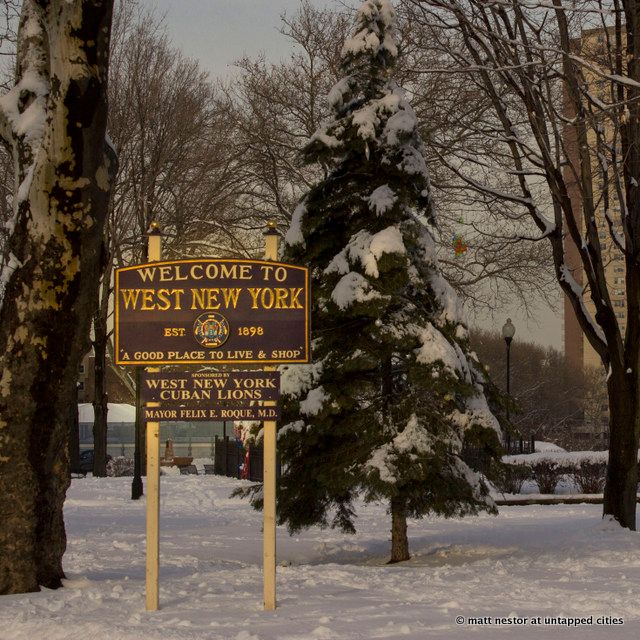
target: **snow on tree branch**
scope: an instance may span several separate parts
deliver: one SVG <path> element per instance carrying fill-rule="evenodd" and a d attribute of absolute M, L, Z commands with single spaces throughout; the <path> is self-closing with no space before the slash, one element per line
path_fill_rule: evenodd
<path fill-rule="evenodd" d="M 7 144 L 12 145 L 16 139 L 20 139 L 32 157 L 43 136 L 46 117 L 46 104 L 49 91 L 49 59 L 45 21 L 45 16 L 42 8 L 32 0 L 27 0 L 23 3 L 19 35 L 17 57 L 18 62 L 15 85 L 8 93 L 0 97 L 0 134 Z"/>

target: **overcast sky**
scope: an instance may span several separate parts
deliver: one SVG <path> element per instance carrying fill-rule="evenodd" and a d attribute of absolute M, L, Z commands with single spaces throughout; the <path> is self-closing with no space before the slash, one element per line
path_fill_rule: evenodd
<path fill-rule="evenodd" d="M 280 17 L 283 13 L 294 14 L 300 5 L 300 0 L 143 0 L 143 4 L 155 8 L 159 15 L 166 15 L 166 25 L 175 43 L 190 57 L 198 58 L 204 67 L 214 75 L 223 74 L 233 62 L 244 54 L 255 55 L 263 51 L 270 58 L 281 57 L 287 53 L 287 41 L 278 31 L 280 24 Z M 309 0 L 313 6 L 339 6 L 335 0 Z M 347 0 L 346 5 L 354 5 L 356 0 Z"/>
<path fill-rule="evenodd" d="M 288 41 L 278 31 L 281 23 L 280 16 L 285 12 L 290 15 L 296 12 L 301 0 L 142 0 L 143 4 L 155 8 L 159 15 L 164 15 L 167 29 L 175 45 L 183 50 L 187 56 L 199 59 L 203 67 L 213 75 L 225 75 L 236 60 L 246 53 L 252 57 L 263 51 L 268 58 L 278 59 L 288 55 Z M 529 320 L 516 308 L 498 311 L 494 316 L 479 319 L 479 325 L 499 332 L 507 317 L 511 316 L 517 328 L 516 340 L 532 341 L 562 349 L 562 311 L 553 311 L 541 306 L 536 322 Z M 308 0 L 315 6 L 357 6 L 359 0 Z"/>

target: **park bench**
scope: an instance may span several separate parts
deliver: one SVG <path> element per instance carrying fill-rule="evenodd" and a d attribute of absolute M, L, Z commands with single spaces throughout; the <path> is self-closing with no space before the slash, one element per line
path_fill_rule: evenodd
<path fill-rule="evenodd" d="M 198 475 L 198 473 L 197 469 L 195 465 L 191 464 L 192 465 L 188 465 L 179 467 L 180 469 L 180 474 L 183 475 Z"/>

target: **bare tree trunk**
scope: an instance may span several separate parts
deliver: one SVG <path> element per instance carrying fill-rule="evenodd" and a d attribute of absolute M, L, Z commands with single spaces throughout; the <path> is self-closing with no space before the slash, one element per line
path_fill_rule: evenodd
<path fill-rule="evenodd" d="M 391 499 L 391 513 L 392 517 L 391 540 L 392 544 L 391 549 L 391 557 L 389 561 L 390 564 L 405 561 L 410 559 L 407 531 L 406 500 L 400 497 L 395 497 Z"/>
<path fill-rule="evenodd" d="M 391 557 L 388 563 L 394 563 L 404 561 L 410 559 L 407 531 L 406 506 L 406 498 L 399 496 L 393 496 L 390 501 L 390 507 L 392 519 L 391 534 Z M 383 358 L 382 367 L 382 394 L 385 399 L 385 411 L 387 411 L 393 395 L 393 382 L 392 361 L 391 356 Z"/>
<path fill-rule="evenodd" d="M 79 436 L 79 432 L 78 397 L 78 389 L 76 384 L 76 402 L 72 405 L 69 406 L 69 415 L 68 419 L 69 425 L 69 441 L 68 445 L 69 455 L 69 465 L 72 473 L 79 472 L 80 455 Z"/>
<path fill-rule="evenodd" d="M 94 415 L 93 435 L 94 449 L 93 476 L 98 477 L 106 477 L 107 436 L 108 424 L 107 420 L 108 408 L 108 398 L 106 384 L 106 359 L 108 336 L 107 321 L 110 290 L 111 260 L 106 259 L 102 276 L 101 292 L 99 306 L 93 320 L 94 336 L 93 346 L 94 350 L 94 397 L 93 401 Z"/>
<path fill-rule="evenodd" d="M 70 3 L 65 0 L 23 0 L 17 60 L 16 86 L 3 99 L 3 109 L 12 104 L 16 111 L 0 113 L 0 134 L 12 145 L 19 187 L 16 198 L 14 231 L 8 243 L 3 272 L 7 284 L 0 317 L 0 594 L 36 591 L 39 587 L 58 588 L 63 577 L 62 558 L 66 545 L 62 506 L 69 482 L 69 406 L 75 404 L 78 368 L 89 345 L 89 324 L 96 307 L 102 233 L 115 166 L 115 156 L 105 142 L 107 108 L 106 93 L 109 36 L 112 0 L 96 0 Z M 19 127 L 35 123 L 25 134 Z"/>
<path fill-rule="evenodd" d="M 106 347 L 105 343 L 106 335 L 94 338 L 95 368 L 94 374 L 95 384 L 93 404 L 94 412 L 93 437 L 94 447 L 93 473 L 94 477 L 106 477 L 107 433 L 108 396 L 106 392 L 106 360 L 105 355 Z"/>
<path fill-rule="evenodd" d="M 622 365 L 612 366 L 611 373 L 607 382 L 610 415 L 609 458 L 604 496 L 603 516 L 610 515 L 623 526 L 632 530 L 636 530 L 636 508 L 638 476 L 637 452 L 639 442 L 638 437 L 640 422 L 638 396 L 635 376 L 630 375 Z"/>
<path fill-rule="evenodd" d="M 135 375 L 136 377 L 136 405 L 135 428 L 134 461 L 134 474 L 132 482 L 132 500 L 140 499 L 144 493 L 144 488 L 142 479 L 143 471 L 143 464 L 142 453 L 145 447 L 144 432 L 144 423 L 142 420 L 142 416 L 140 392 L 141 386 L 141 375 L 142 371 L 140 367 L 136 367 Z"/>

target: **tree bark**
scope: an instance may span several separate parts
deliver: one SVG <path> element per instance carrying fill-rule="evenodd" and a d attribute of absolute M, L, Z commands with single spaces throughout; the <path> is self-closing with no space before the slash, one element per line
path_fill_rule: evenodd
<path fill-rule="evenodd" d="M 78 368 L 89 345 L 89 324 L 96 307 L 102 233 L 115 166 L 115 156 L 105 142 L 107 112 L 106 93 L 109 36 L 112 0 L 70 3 L 63 0 L 23 0 L 18 48 L 16 87 L 3 98 L 3 105 L 15 104 L 18 122 L 2 113 L 1 134 L 12 146 L 19 186 L 15 204 L 15 228 L 8 243 L 3 273 L 8 282 L 0 314 L 0 583 L 0 595 L 60 587 L 63 576 L 62 557 L 67 544 L 62 509 L 69 482 L 69 406 L 75 404 Z M 25 120 L 42 124 L 20 134 L 20 115 L 30 110 Z"/>
<path fill-rule="evenodd" d="M 405 561 L 410 559 L 407 531 L 406 500 L 401 497 L 393 497 L 391 501 L 392 526 L 391 531 L 391 557 L 389 561 L 390 564 Z"/>
<path fill-rule="evenodd" d="M 94 477 L 106 477 L 107 473 L 106 467 L 108 419 L 108 398 L 106 384 L 106 361 L 108 334 L 107 326 L 108 304 L 110 289 L 109 283 L 111 275 L 111 260 L 106 259 L 103 268 L 100 300 L 98 309 L 93 319 L 94 337 L 93 343 L 94 351 L 94 396 L 93 400 L 94 416 L 93 434 L 94 452 L 93 473 Z"/>
<path fill-rule="evenodd" d="M 93 404 L 94 412 L 93 437 L 94 458 L 93 463 L 93 477 L 106 477 L 107 433 L 108 396 L 106 392 L 106 360 L 105 356 L 106 346 L 104 339 L 96 336 L 94 340 L 95 368 L 94 374 L 95 384 Z"/>
<path fill-rule="evenodd" d="M 142 413 L 140 392 L 141 386 L 141 375 L 142 371 L 140 367 L 136 367 L 135 375 L 136 377 L 136 405 L 135 428 L 134 461 L 134 474 L 132 482 L 132 491 L 131 496 L 132 500 L 140 499 L 144 493 L 142 477 L 143 473 L 143 464 L 142 453 L 145 447 L 144 432 L 144 424 L 142 420 Z"/>
<path fill-rule="evenodd" d="M 636 502 L 638 479 L 637 455 L 639 442 L 639 431 L 640 421 L 638 396 L 635 377 L 621 365 L 612 366 L 607 385 L 609 401 L 610 422 L 609 437 L 609 461 L 607 467 L 607 476 L 604 493 L 603 516 L 611 515 L 622 526 L 632 530 L 636 530 Z"/>
<path fill-rule="evenodd" d="M 69 462 L 71 473 L 77 473 L 81 470 L 79 469 L 80 457 L 79 432 L 78 397 L 78 389 L 76 385 L 76 400 L 74 404 L 69 406 L 69 414 L 68 418 L 69 426 L 69 440 L 68 444 L 69 456 Z"/>

